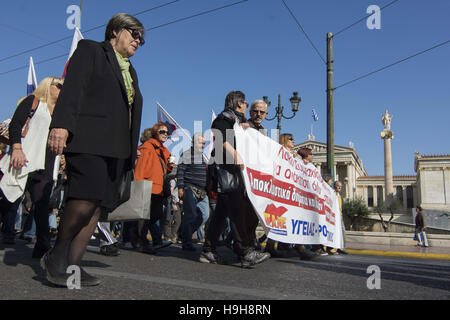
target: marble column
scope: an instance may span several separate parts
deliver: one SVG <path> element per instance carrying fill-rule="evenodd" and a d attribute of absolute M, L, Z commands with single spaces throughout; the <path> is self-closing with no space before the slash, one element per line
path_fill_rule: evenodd
<path fill-rule="evenodd" d="M 406 186 L 402 186 L 402 191 L 403 203 L 403 207 L 406 211 L 407 207 L 407 197 Z"/>
<path fill-rule="evenodd" d="M 376 207 L 377 207 L 378 203 L 378 197 L 377 186 L 372 186 L 373 190 L 373 206 Z"/>
<path fill-rule="evenodd" d="M 350 162 L 346 163 L 346 164 L 348 183 L 348 187 L 349 191 L 348 193 L 348 197 L 352 199 L 354 198 L 354 184 L 352 170 L 352 163 Z"/>
<path fill-rule="evenodd" d="M 382 121 L 384 125 L 384 129 L 381 133 L 381 137 L 384 141 L 384 162 L 385 184 L 385 201 L 388 206 L 393 198 L 394 193 L 393 182 L 392 164 L 391 141 L 394 136 L 392 131 L 390 130 L 390 126 L 392 115 L 389 115 L 387 108 L 382 117 Z"/>

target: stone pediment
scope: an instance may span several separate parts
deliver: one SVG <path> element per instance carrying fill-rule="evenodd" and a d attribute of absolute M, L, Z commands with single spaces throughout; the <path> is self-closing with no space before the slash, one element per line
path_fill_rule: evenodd
<path fill-rule="evenodd" d="M 359 158 L 354 148 L 335 145 L 334 147 L 335 161 L 348 162 L 353 162 L 355 166 L 359 168 L 360 175 L 367 176 L 367 173 L 364 167 L 362 162 Z M 326 159 L 327 151 L 327 144 L 313 140 L 309 140 L 293 146 L 293 152 L 295 152 L 302 147 L 306 147 L 311 149 L 313 156 L 317 159 L 321 158 Z"/>
<path fill-rule="evenodd" d="M 322 153 L 326 153 L 327 151 L 327 144 L 325 143 L 314 141 L 307 141 L 302 143 L 301 143 L 294 146 L 294 151 L 296 151 L 300 148 L 303 147 L 310 148 L 314 154 Z M 354 152 L 353 148 L 335 145 L 334 149 L 335 153 L 343 153 Z"/>

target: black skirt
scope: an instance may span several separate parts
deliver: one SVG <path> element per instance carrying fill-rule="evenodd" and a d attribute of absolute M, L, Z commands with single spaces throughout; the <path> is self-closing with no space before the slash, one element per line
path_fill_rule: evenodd
<path fill-rule="evenodd" d="M 74 199 L 100 201 L 100 206 L 109 211 L 114 210 L 117 206 L 119 197 L 118 188 L 121 177 L 125 169 L 125 159 L 112 158 L 89 154 L 65 153 L 66 160 L 67 182 L 67 194 L 65 197 L 66 200 Z"/>

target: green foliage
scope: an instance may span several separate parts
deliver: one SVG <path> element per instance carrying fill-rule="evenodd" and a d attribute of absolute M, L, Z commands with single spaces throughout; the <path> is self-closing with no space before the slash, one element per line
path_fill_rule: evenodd
<path fill-rule="evenodd" d="M 359 217 L 365 217 L 368 215 L 369 211 L 367 206 L 362 198 L 357 198 L 353 200 L 351 199 L 345 199 L 343 203 L 343 209 L 342 209 L 344 216 L 346 216 L 352 219 Z"/>

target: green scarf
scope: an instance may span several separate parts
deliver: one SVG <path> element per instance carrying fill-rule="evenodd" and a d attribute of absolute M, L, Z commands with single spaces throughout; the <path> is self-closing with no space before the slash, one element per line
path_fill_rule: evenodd
<path fill-rule="evenodd" d="M 129 71 L 130 65 L 129 59 L 127 58 L 123 58 L 118 52 L 114 50 L 119 64 L 120 70 L 121 70 L 125 85 L 126 88 L 129 105 L 133 105 L 132 104 L 134 100 L 134 89 L 132 85 L 133 81 L 131 77 L 131 75 Z"/>

